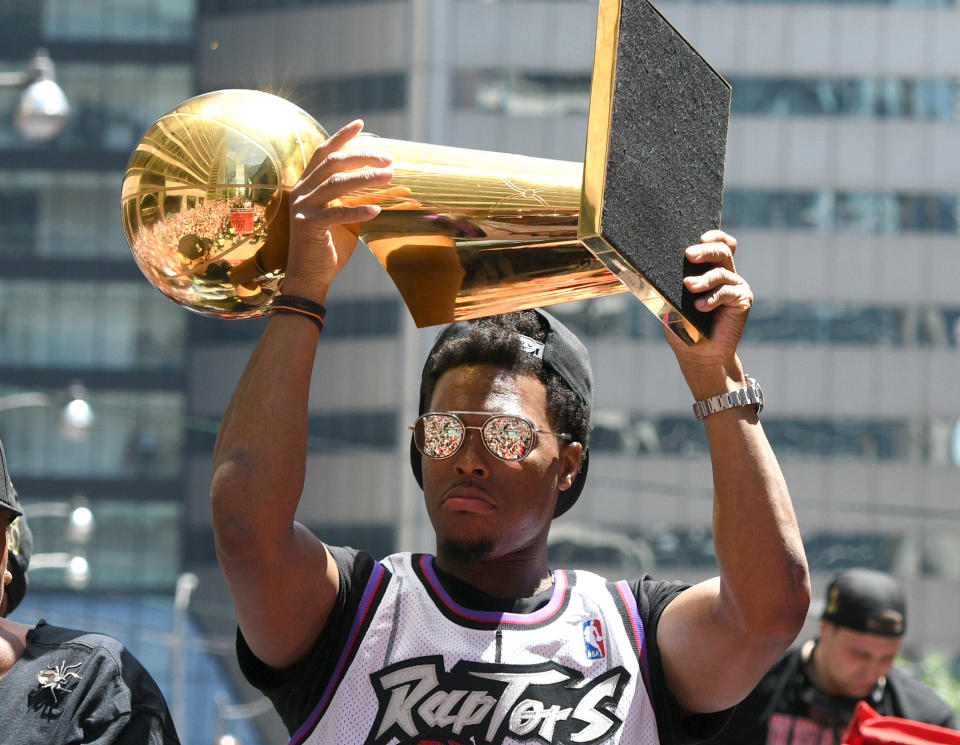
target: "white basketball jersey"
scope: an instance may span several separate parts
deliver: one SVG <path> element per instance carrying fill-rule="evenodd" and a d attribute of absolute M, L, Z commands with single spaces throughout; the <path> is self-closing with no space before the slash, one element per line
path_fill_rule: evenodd
<path fill-rule="evenodd" d="M 533 613 L 474 611 L 456 603 L 438 581 L 430 555 L 395 554 L 374 565 L 344 650 L 317 707 L 293 736 L 290 743 L 361 745 L 510 745 L 529 742 L 550 745 L 658 745 L 656 720 L 645 683 L 646 645 L 635 598 L 625 582 L 614 584 L 588 572 L 554 572 L 554 591 L 548 604 Z"/>

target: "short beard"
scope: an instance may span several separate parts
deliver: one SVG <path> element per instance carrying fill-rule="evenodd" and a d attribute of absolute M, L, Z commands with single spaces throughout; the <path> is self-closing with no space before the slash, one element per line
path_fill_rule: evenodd
<path fill-rule="evenodd" d="M 460 564 L 468 564 L 477 562 L 486 558 L 492 553 L 494 546 L 491 540 L 481 540 L 469 542 L 448 539 L 438 543 L 438 553 L 448 560 Z"/>

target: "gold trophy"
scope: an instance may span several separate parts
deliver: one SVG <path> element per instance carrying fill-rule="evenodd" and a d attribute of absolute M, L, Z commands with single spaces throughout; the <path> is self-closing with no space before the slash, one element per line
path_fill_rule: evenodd
<path fill-rule="evenodd" d="M 372 149 L 392 156 L 394 176 L 388 187 L 363 190 L 350 197 L 381 205 L 380 216 L 351 228 L 375 255 L 394 283 L 418 327 L 629 291 L 690 344 L 709 334 L 709 317 L 697 312 L 682 286 L 684 248 L 718 223 L 730 88 L 646 0 L 601 0 L 585 164 L 394 140 L 361 133 L 345 149 Z M 328 133 L 308 114 L 283 98 L 252 90 L 221 90 L 192 98 L 159 119 L 146 133 L 131 156 L 122 187 L 123 226 L 136 261 L 148 279 L 169 298 L 203 315 L 235 319 L 268 314 L 284 273 L 289 226 L 287 195 Z M 682 178 L 646 171 L 647 150 L 659 171 L 686 167 Z M 686 92 L 661 90 L 678 77 Z"/>

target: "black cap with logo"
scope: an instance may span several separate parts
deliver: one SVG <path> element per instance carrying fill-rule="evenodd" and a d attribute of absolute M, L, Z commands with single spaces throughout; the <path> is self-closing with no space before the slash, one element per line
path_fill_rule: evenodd
<path fill-rule="evenodd" d="M 856 568 L 840 572 L 833 576 L 827 588 L 826 606 L 821 619 L 852 630 L 884 636 L 899 637 L 904 634 L 906 626 L 906 603 L 903 588 L 897 580 L 882 572 L 861 568 Z"/>

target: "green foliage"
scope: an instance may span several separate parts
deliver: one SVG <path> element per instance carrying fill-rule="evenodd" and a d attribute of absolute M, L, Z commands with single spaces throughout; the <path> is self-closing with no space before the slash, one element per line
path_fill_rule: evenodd
<path fill-rule="evenodd" d="M 931 653 L 917 661 L 909 661 L 902 657 L 898 658 L 897 665 L 934 690 L 956 713 L 960 716 L 960 679 L 951 670 L 947 660 L 941 653 Z"/>

